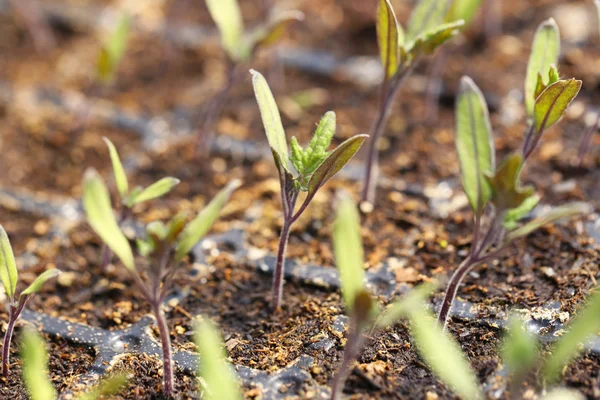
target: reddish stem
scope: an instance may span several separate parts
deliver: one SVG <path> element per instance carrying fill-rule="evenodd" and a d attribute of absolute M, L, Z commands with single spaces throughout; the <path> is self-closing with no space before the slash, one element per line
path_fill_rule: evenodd
<path fill-rule="evenodd" d="M 163 380 L 164 386 L 163 390 L 164 394 L 167 398 L 172 398 L 174 391 L 173 363 L 172 360 L 170 335 L 166 319 L 162 310 L 160 302 L 153 302 L 152 308 L 156 321 L 159 332 L 161 342 L 163 359 Z"/>
<path fill-rule="evenodd" d="M 292 221 L 286 216 L 284 222 L 280 236 L 279 244 L 273 281 L 271 305 L 274 311 L 279 311 L 280 309 L 283 289 L 284 278 L 283 280 L 286 249 L 289 238 Z"/>

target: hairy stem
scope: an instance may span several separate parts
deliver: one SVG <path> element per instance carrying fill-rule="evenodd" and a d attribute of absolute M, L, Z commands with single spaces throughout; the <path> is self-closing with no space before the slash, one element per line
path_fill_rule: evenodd
<path fill-rule="evenodd" d="M 284 280 L 283 278 L 284 272 L 285 256 L 287 245 L 289 238 L 292 221 L 289 217 L 285 216 L 284 222 L 280 236 L 279 244 L 273 281 L 271 304 L 273 311 L 280 311 Z"/>
<path fill-rule="evenodd" d="M 160 302 L 156 301 L 152 303 L 152 308 L 159 331 L 162 349 L 163 361 L 163 381 L 164 385 L 163 392 L 166 398 L 172 398 L 174 390 L 173 365 L 171 350 L 170 334 L 164 313 L 163 313 Z"/>
<path fill-rule="evenodd" d="M 14 330 L 14 328 L 17 318 L 14 311 L 15 311 L 13 306 L 10 307 L 8 326 L 3 340 L 2 363 L 2 372 L 5 377 L 8 377 L 10 358 L 10 347 Z"/>

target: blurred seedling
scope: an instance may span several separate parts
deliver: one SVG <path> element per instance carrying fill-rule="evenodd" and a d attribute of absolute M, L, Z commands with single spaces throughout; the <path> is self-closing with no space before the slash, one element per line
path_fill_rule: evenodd
<path fill-rule="evenodd" d="M 393 325 L 401 318 L 408 319 L 413 337 L 420 355 L 428 364 L 433 373 L 449 386 L 456 394 L 465 399 L 481 399 L 482 395 L 475 375 L 461 352 L 460 348 L 436 321 L 434 316 L 425 305 L 425 301 L 434 288 L 434 284 L 426 284 L 414 289 L 406 296 L 394 302 L 385 310 L 381 312 L 375 300 L 371 295 L 365 285 L 364 259 L 358 211 L 354 202 L 344 195 L 337 205 L 336 218 L 333 229 L 334 254 L 340 279 L 343 300 L 346 311 L 350 318 L 342 362 L 333 380 L 331 400 L 338 400 L 342 398 L 344 383 L 352 370 L 353 366 L 363 347 L 365 334 L 376 329 L 385 329 Z"/>
<path fill-rule="evenodd" d="M 248 64 L 253 60 L 259 49 L 266 48 L 275 44 L 282 38 L 288 26 L 293 22 L 304 20 L 304 14 L 296 10 L 277 11 L 273 7 L 266 21 L 251 29 L 245 30 L 240 8 L 237 0 L 206 0 L 209 12 L 219 31 L 222 47 L 226 55 L 226 82 L 224 86 L 205 108 L 202 120 L 203 125 L 198 134 L 198 142 L 206 145 L 203 151 L 207 152 L 215 133 L 215 124 L 219 117 L 225 104 L 229 92 L 235 84 L 240 66 Z"/>
<path fill-rule="evenodd" d="M 172 290 L 175 276 L 181 262 L 206 233 L 217 219 L 221 210 L 234 190 L 240 185 L 240 181 L 233 181 L 220 191 L 206 207 L 186 225 L 187 217 L 185 213 L 178 213 L 166 224 L 159 221 L 152 222 L 146 226 L 146 237 L 136 239 L 137 254 L 142 257 L 143 262 L 135 261 L 131 246 L 121 230 L 113 212 L 108 191 L 103 181 L 95 170 L 87 170 L 84 179 L 83 205 L 89 223 L 96 233 L 120 260 L 130 273 L 142 295 L 149 303 L 156 319 L 161 341 L 163 361 L 164 395 L 169 398 L 173 395 L 173 365 L 169 332 L 162 305 L 166 297 Z"/>
<path fill-rule="evenodd" d="M 48 364 L 48 355 L 46 349 L 46 343 L 36 330 L 31 327 L 27 327 L 22 333 L 21 350 L 21 357 L 23 361 L 23 380 L 28 391 L 30 400 L 54 400 L 58 398 L 58 394 L 49 377 Z M 123 373 L 120 373 L 101 379 L 99 383 L 94 385 L 83 394 L 71 398 L 78 400 L 96 400 L 104 396 L 111 396 L 116 394 L 127 384 L 127 376 Z"/>
<path fill-rule="evenodd" d="M 119 201 L 118 210 L 119 216 L 117 220 L 119 227 L 130 217 L 133 215 L 133 207 L 138 204 L 161 197 L 170 192 L 181 180 L 171 177 L 165 177 L 145 188 L 138 186 L 130 190 L 128 180 L 123 166 L 116 148 L 108 138 L 104 137 L 104 140 L 108 148 L 114 176 L 115 183 L 119 196 Z M 110 263 L 112 256 L 112 250 L 104 244 L 102 252 L 102 268 L 104 269 Z"/>
<path fill-rule="evenodd" d="M 408 77 L 423 58 L 435 52 L 435 50 L 455 35 L 464 24 L 462 20 L 444 23 L 444 19 L 447 13 L 449 2 L 437 0 L 420 0 L 411 14 L 406 31 L 402 27 L 398 22 L 393 9 L 389 0 L 380 0 L 377 13 L 377 37 L 381 62 L 383 66 L 383 79 L 380 90 L 381 94 L 377 116 L 371 128 L 365 172 L 361 202 L 361 209 L 366 212 L 372 211 L 374 205 L 378 175 L 379 161 L 379 143 L 384 133 L 396 95 Z"/>
<path fill-rule="evenodd" d="M 454 299 L 464 276 L 476 266 L 496 258 L 513 242 L 545 225 L 564 217 L 574 217 L 591 211 L 589 205 L 582 203 L 572 203 L 556 207 L 531 221 L 524 222 L 525 217 L 537 206 L 539 198 L 532 186 L 521 187 L 520 174 L 525 164 L 539 143 L 545 131 L 558 122 L 580 90 L 582 81 L 574 79 L 561 79 L 555 66 L 559 55 L 559 37 L 558 28 L 552 19 L 541 24 L 536 33 L 527 71 L 525 98 L 529 127 L 525 136 L 522 150 L 506 157 L 496 169 L 494 144 L 487 105 L 481 91 L 469 77 L 462 78 L 456 102 L 456 145 L 462 173 L 462 185 L 474 213 L 474 229 L 471 247 L 467 256 L 450 278 L 439 316 L 439 322 L 445 326 Z"/>
<path fill-rule="evenodd" d="M 127 14 L 123 14 L 117 24 L 114 30 L 108 34 L 102 43 L 96 62 L 96 75 L 99 82 L 105 85 L 113 83 L 117 74 L 118 68 L 125 54 L 130 30 L 131 19 Z"/>
<path fill-rule="evenodd" d="M 299 218 L 322 186 L 345 166 L 359 149 L 367 135 L 356 135 L 345 141 L 333 150 L 328 151 L 336 129 L 336 117 L 334 112 L 330 111 L 323 116 L 312 138 L 306 148 L 302 147 L 294 136 L 292 137 L 289 148 L 277 105 L 266 80 L 260 73 L 251 70 L 255 96 L 259 106 L 264 127 L 279 175 L 284 220 L 281 232 L 274 274 L 271 304 L 274 311 L 279 310 L 281 305 L 286 248 L 293 223 Z M 306 192 L 306 196 L 300 208 L 296 211 L 295 207 L 301 192 Z"/>
<path fill-rule="evenodd" d="M 29 298 L 34 294 L 40 291 L 45 282 L 59 275 L 61 271 L 57 269 L 49 269 L 41 274 L 25 289 L 17 296 L 18 271 L 13 251 L 7 234 L 4 228 L 0 224 L 0 279 L 3 285 L 8 305 L 8 315 L 9 319 L 3 341 L 2 358 L 2 371 L 4 376 L 8 376 L 10 364 L 10 348 L 15 326 Z"/>

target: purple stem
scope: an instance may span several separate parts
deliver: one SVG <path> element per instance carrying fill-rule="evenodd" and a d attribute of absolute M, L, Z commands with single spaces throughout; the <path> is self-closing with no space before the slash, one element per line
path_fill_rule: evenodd
<path fill-rule="evenodd" d="M 164 388 L 163 392 L 166 398 L 172 398 L 174 390 L 173 363 L 172 360 L 170 335 L 166 319 L 162 310 L 160 302 L 156 301 L 152 303 L 152 309 L 158 326 L 162 349 L 163 361 L 163 378 Z"/>
<path fill-rule="evenodd" d="M 344 386 L 347 379 L 351 371 L 352 364 L 357 358 L 361 349 L 363 340 L 361 333 L 361 325 L 354 317 L 351 320 L 347 342 L 341 366 L 333 380 L 332 387 L 331 400 L 341 400 Z"/>
<path fill-rule="evenodd" d="M 22 311 L 29 296 L 27 295 L 21 297 L 17 306 L 10 305 L 9 310 L 9 319 L 6 332 L 3 340 L 2 363 L 2 372 L 5 377 L 9 376 L 8 375 L 10 362 L 10 348 L 12 339 L 14 332 L 14 328 L 17 321 L 20 316 Z"/>
<path fill-rule="evenodd" d="M 287 217 L 285 217 L 284 222 L 280 236 L 278 251 L 273 281 L 271 305 L 274 311 L 280 311 L 281 303 L 283 288 L 283 282 L 285 256 L 287 245 L 289 238 L 292 221 Z"/>

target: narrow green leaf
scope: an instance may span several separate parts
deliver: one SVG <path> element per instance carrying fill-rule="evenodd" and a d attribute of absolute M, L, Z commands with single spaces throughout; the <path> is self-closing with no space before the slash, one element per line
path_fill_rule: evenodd
<path fill-rule="evenodd" d="M 532 195 L 523 201 L 520 206 L 506 211 L 504 216 L 504 220 L 503 224 L 506 230 L 513 230 L 517 228 L 519 221 L 525 217 L 535 208 L 539 201 L 540 197 L 536 195 Z"/>
<path fill-rule="evenodd" d="M 45 271 L 36 278 L 21 294 L 20 296 L 33 294 L 39 292 L 46 281 L 53 278 L 58 276 L 62 272 L 55 268 L 54 268 Z"/>
<path fill-rule="evenodd" d="M 103 379 L 96 385 L 87 392 L 81 395 L 76 398 L 78 400 L 96 400 L 102 396 L 113 396 L 119 393 L 123 387 L 127 384 L 128 378 L 126 374 L 122 373 L 119 373 Z"/>
<path fill-rule="evenodd" d="M 414 59 L 422 55 L 428 55 L 433 53 L 437 48 L 456 35 L 461 27 L 464 26 L 464 21 L 460 20 L 440 25 L 421 35 L 410 44 L 407 47 L 407 51 L 411 58 Z"/>
<path fill-rule="evenodd" d="M 200 365 L 198 373 L 203 378 L 206 385 L 205 400 L 233 400 L 242 399 L 241 392 L 239 387 L 234 369 L 227 360 L 227 355 L 224 349 L 223 341 L 220 334 L 214 325 L 205 319 L 196 329 L 195 340 L 200 356 Z"/>
<path fill-rule="evenodd" d="M 262 74 L 254 70 L 250 70 L 256 99 L 259 107 L 266 135 L 270 146 L 273 153 L 276 154 L 275 161 L 289 173 L 294 177 L 298 176 L 290 161 L 285 133 L 277 105 L 268 84 Z"/>
<path fill-rule="evenodd" d="M 179 261 L 185 257 L 189 252 L 208 231 L 217 219 L 221 210 L 227 202 L 233 192 L 242 184 L 238 179 L 232 181 L 215 196 L 211 201 L 184 229 L 179 236 L 176 251 L 176 260 Z"/>
<path fill-rule="evenodd" d="M 18 272 L 11 244 L 7 233 L 2 225 L 0 225 L 0 279 L 4 287 L 7 297 L 14 298 L 18 277 Z"/>
<path fill-rule="evenodd" d="M 579 392 L 577 390 L 565 388 L 556 388 L 551 390 L 544 396 L 543 396 L 541 400 L 585 400 L 585 396 L 584 396 Z"/>
<path fill-rule="evenodd" d="M 106 40 L 103 45 L 98 56 L 97 63 L 97 72 L 98 76 L 102 81 L 109 82 L 113 80 L 116 70 L 124 55 L 127 47 L 127 41 L 130 29 L 130 17 L 124 13 L 119 21 L 115 29 Z"/>
<path fill-rule="evenodd" d="M 408 22 L 406 34 L 408 40 L 413 40 L 422 34 L 442 24 L 443 21 L 448 9 L 449 4 L 449 0 L 419 0 L 412 12 Z"/>
<path fill-rule="evenodd" d="M 293 136 L 290 142 L 291 156 L 290 160 L 297 171 L 301 172 L 305 170 L 304 150 L 300 144 L 295 136 Z"/>
<path fill-rule="evenodd" d="M 523 158 L 521 153 L 514 153 L 505 158 L 492 176 L 488 175 L 485 176 L 492 191 L 491 201 L 500 212 L 509 209 L 519 208 L 523 202 L 534 194 L 534 188 L 531 186 L 522 187 L 520 181 L 520 175 L 523 164 Z"/>
<path fill-rule="evenodd" d="M 318 190 L 321 187 L 332 177 L 344 167 L 357 152 L 368 135 L 364 134 L 360 134 L 354 136 L 340 144 L 336 149 L 332 151 L 329 155 L 317 168 L 311 177 L 308 185 L 307 198 L 312 198 Z"/>
<path fill-rule="evenodd" d="M 581 90 L 582 81 L 573 79 L 567 80 L 560 80 L 547 87 L 539 96 L 535 101 L 534 110 L 534 116 L 536 131 L 538 135 L 544 130 L 549 128 L 557 122 L 563 115 L 570 104 Z"/>
<path fill-rule="evenodd" d="M 572 217 L 588 214 L 593 211 L 592 207 L 587 203 L 581 202 L 575 202 L 561 206 L 556 207 L 544 215 L 531 221 L 519 228 L 508 233 L 505 238 L 505 242 L 509 242 L 516 239 L 527 235 L 545 225 L 556 221 L 563 218 Z"/>
<path fill-rule="evenodd" d="M 460 88 L 457 100 L 456 111 L 456 145 L 461 167 L 463 187 L 471 205 L 476 213 L 481 212 L 491 196 L 491 189 L 485 175 L 494 172 L 495 160 L 493 139 L 488 110 L 484 97 L 480 90 L 470 78 L 465 76 L 461 80 Z"/>
<path fill-rule="evenodd" d="M 305 159 L 305 170 L 301 172 L 303 175 L 308 176 L 313 173 L 318 166 L 322 163 L 328 154 L 327 150 L 329 147 L 336 130 L 336 114 L 332 111 L 328 111 L 321 119 L 313 136 L 307 147 L 304 151 Z"/>
<path fill-rule="evenodd" d="M 174 242 L 185 227 L 187 217 L 188 213 L 184 211 L 178 213 L 173 217 L 171 219 L 168 224 L 166 228 L 166 233 L 165 237 L 168 243 Z"/>
<path fill-rule="evenodd" d="M 222 45 L 231 60 L 239 61 L 240 54 L 239 54 L 242 44 L 242 37 L 244 29 L 242 15 L 237 0 L 206 0 L 209 12 L 211 16 L 218 28 L 220 33 Z"/>
<path fill-rule="evenodd" d="M 562 370 L 566 366 L 582 352 L 581 343 L 596 335 L 600 328 L 600 291 L 591 294 L 584 305 L 573 320 L 568 326 L 568 332 L 559 339 L 551 350 L 551 354 L 546 360 L 542 369 L 542 374 L 548 381 L 553 382 L 557 380 Z"/>
<path fill-rule="evenodd" d="M 465 20 L 465 26 L 470 24 L 482 4 L 482 0 L 452 0 L 450 8 L 446 16 L 445 21 L 448 22 L 459 20 Z"/>
<path fill-rule="evenodd" d="M 41 336 L 33 328 L 29 327 L 23 330 L 22 339 L 21 355 L 23 362 L 23 379 L 31 400 L 55 400 L 57 397 L 57 393 L 49 378 L 48 365 L 48 357 L 45 343 Z"/>
<path fill-rule="evenodd" d="M 350 314 L 354 305 L 356 296 L 358 292 L 364 289 L 364 258 L 362 241 L 360 231 L 360 219 L 355 203 L 347 196 L 343 196 L 337 203 L 337 208 L 336 217 L 333 228 L 333 245 L 336 263 L 340 279 L 342 295 L 347 313 Z"/>
<path fill-rule="evenodd" d="M 96 171 L 92 169 L 88 169 L 84 175 L 83 196 L 83 206 L 87 216 L 88 222 L 94 230 L 106 244 L 120 259 L 128 270 L 135 271 L 133 255 L 128 241 L 120 229 L 118 225 L 111 207 L 109 193 L 104 183 Z"/>
<path fill-rule="evenodd" d="M 386 79 L 390 79 L 397 71 L 400 61 L 399 46 L 403 44 L 404 40 L 404 34 L 401 27 L 397 21 L 394 11 L 389 0 L 380 0 L 377 13 L 377 21 L 376 26 L 378 43 L 380 55 L 380 59 L 384 69 Z"/>
<path fill-rule="evenodd" d="M 522 376 L 526 374 L 533 365 L 539 351 L 537 341 L 534 335 L 528 331 L 521 320 L 517 316 L 512 316 L 509 322 L 508 334 L 505 336 L 502 347 L 502 359 L 509 372 L 515 376 Z"/>
<path fill-rule="evenodd" d="M 174 187 L 180 183 L 179 179 L 171 177 L 165 177 L 154 183 L 144 189 L 136 196 L 131 199 L 131 206 L 160 197 L 171 191 Z"/>
<path fill-rule="evenodd" d="M 534 38 L 527 68 L 525 84 L 525 101 L 527 114 L 531 116 L 533 115 L 535 100 L 536 100 L 535 93 L 537 82 L 538 73 L 547 78 L 551 64 L 557 65 L 560 52 L 560 36 L 559 29 L 554 19 L 548 19 L 541 24 L 537 29 Z"/>
<path fill-rule="evenodd" d="M 129 192 L 127 176 L 126 175 L 124 169 L 117 151 L 115 147 L 111 141 L 107 137 L 102 137 L 108 147 L 114 174 L 115 180 L 116 185 L 122 200 L 124 200 Z"/>
<path fill-rule="evenodd" d="M 267 24 L 258 27 L 249 34 L 248 41 L 248 45 L 249 51 L 247 56 L 250 56 L 257 48 L 272 45 L 279 41 L 285 32 L 288 26 L 294 22 L 304 20 L 304 15 L 302 12 L 295 10 L 287 10 L 279 13 L 268 21 Z"/>

